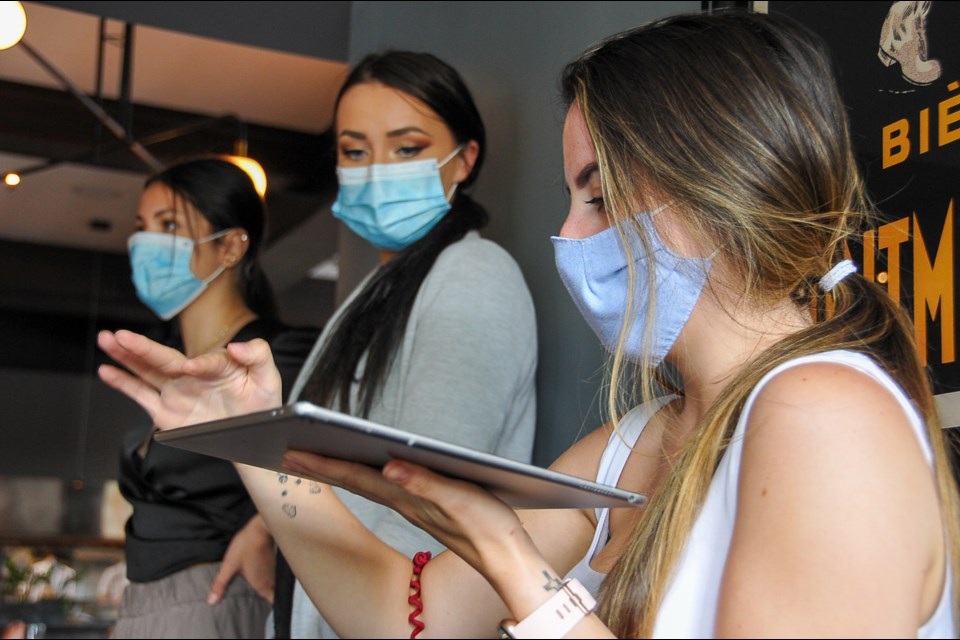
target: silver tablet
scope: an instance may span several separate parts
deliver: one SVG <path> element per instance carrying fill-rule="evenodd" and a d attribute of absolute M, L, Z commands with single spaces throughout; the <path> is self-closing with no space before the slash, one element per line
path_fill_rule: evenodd
<path fill-rule="evenodd" d="M 558 508 L 635 507 L 646 503 L 644 495 L 419 435 L 375 423 L 301 401 L 281 408 L 159 432 L 154 437 L 158 443 L 245 464 L 288 473 L 281 465 L 286 450 L 310 451 L 329 457 L 354 461 L 380 468 L 391 459 L 401 459 L 419 464 L 439 473 L 473 482 L 487 488 L 515 508 Z"/>

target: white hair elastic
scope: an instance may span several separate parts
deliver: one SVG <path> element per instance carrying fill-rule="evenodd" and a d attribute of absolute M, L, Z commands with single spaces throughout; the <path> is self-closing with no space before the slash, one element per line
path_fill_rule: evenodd
<path fill-rule="evenodd" d="M 819 284 L 820 288 L 825 292 L 830 292 L 838 283 L 851 274 L 856 273 L 857 268 L 853 261 L 849 259 L 845 259 L 834 266 L 820 279 Z"/>

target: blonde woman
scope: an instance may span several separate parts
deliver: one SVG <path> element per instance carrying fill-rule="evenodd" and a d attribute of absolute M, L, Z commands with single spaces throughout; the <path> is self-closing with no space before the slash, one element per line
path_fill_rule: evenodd
<path fill-rule="evenodd" d="M 845 113 L 822 42 L 804 28 L 783 17 L 737 12 L 672 17 L 607 39 L 569 65 L 562 78 L 569 108 L 563 132 L 565 177 L 571 196 L 570 213 L 554 243 L 560 276 L 597 335 L 612 351 L 610 423 L 581 440 L 554 463 L 553 468 L 646 493 L 651 499 L 643 509 L 514 511 L 478 488 L 396 460 L 380 471 L 296 451 L 286 456 L 290 472 L 348 488 L 391 506 L 449 546 L 415 575 L 422 590 L 422 637 L 505 637 L 954 637 L 956 630 L 958 502 L 928 379 L 920 361 L 908 318 L 882 289 L 859 275 L 845 250 L 866 221 L 868 207 L 853 156 Z M 252 469 L 241 473 L 286 555 L 304 570 L 304 585 L 343 636 L 388 637 L 408 634 L 410 559 L 382 548 L 325 492 L 324 512 L 296 523 L 284 522 Z M 141 370 L 140 381 L 106 368 L 101 377 L 135 397 L 165 426 L 175 427 L 186 419 L 171 407 L 221 379 L 225 359 L 183 360 L 132 334 L 109 334 L 100 343 L 114 357 Z M 262 343 L 231 348 L 228 379 L 256 386 L 267 398 L 233 398 L 228 411 L 243 412 L 278 404 L 276 377 Z M 673 365 L 683 386 L 665 393 L 655 384 L 661 361 Z M 159 367 L 196 376 L 184 388 L 169 382 Z M 643 402 L 623 404 L 621 392 L 637 386 Z M 365 615 L 357 602 L 377 602 L 378 616 Z M 826 318 L 811 313 L 812 303 L 833 309 Z M 202 418 L 222 415 L 204 406 Z"/>

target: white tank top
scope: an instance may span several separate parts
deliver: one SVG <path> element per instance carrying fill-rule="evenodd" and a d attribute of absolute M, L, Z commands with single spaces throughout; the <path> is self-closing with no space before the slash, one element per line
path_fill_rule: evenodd
<path fill-rule="evenodd" d="M 637 406 L 621 418 L 619 426 L 619 433 L 613 432 L 600 459 L 597 476 L 597 482 L 613 486 L 617 484 L 631 450 L 651 417 L 665 405 L 678 397 L 672 395 L 654 399 L 650 404 Z M 596 508 L 597 527 L 592 543 L 584 557 L 567 574 L 566 578 L 577 578 L 595 597 L 599 592 L 599 587 L 607 575 L 591 568 L 590 563 L 609 541 L 609 508 Z"/>
<path fill-rule="evenodd" d="M 832 362 L 853 367 L 877 380 L 896 398 L 910 421 L 928 463 L 932 466 L 932 454 L 923 423 L 913 404 L 895 381 L 870 358 L 862 354 L 846 351 L 833 351 L 792 360 L 777 367 L 763 378 L 749 396 L 731 442 L 723 456 L 712 481 L 702 509 L 692 529 L 658 613 L 653 636 L 657 638 L 708 638 L 713 636 L 720 585 L 732 535 L 737 505 L 737 489 L 746 419 L 759 392 L 774 376 L 791 367 L 810 362 Z M 597 480 L 609 484 L 617 484 L 630 451 L 653 414 L 674 397 L 667 397 L 656 400 L 653 407 L 637 407 L 621 419 L 621 435 L 612 434 L 599 465 Z M 597 509 L 597 531 L 587 554 L 566 576 L 579 579 L 595 596 L 605 576 L 588 565 L 609 540 L 609 509 Z M 953 638 L 954 634 L 951 573 L 948 567 L 940 601 L 933 615 L 917 632 L 917 638 Z"/>

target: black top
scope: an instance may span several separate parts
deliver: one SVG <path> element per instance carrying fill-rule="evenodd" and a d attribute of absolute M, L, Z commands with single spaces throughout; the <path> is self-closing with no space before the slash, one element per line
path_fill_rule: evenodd
<path fill-rule="evenodd" d="M 256 509 L 231 462 L 150 442 L 145 459 L 137 451 L 150 435 L 150 424 L 145 422 L 128 429 L 121 449 L 119 487 L 122 494 L 133 506 L 133 512 L 126 524 L 125 550 L 128 579 L 134 582 L 153 581 L 195 564 L 220 561 L 233 537 L 256 513 Z M 280 323 L 258 319 L 248 324 L 232 338 L 232 342 L 241 342 L 260 337 L 269 342 L 283 382 L 284 394 L 290 389 L 318 334 L 317 330 L 286 327 Z"/>

